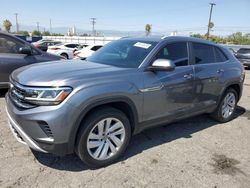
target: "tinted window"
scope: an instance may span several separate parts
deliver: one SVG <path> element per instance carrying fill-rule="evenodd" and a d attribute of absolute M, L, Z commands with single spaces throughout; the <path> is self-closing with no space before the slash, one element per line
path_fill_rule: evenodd
<path fill-rule="evenodd" d="M 195 63 L 197 64 L 201 64 L 212 63 L 216 62 L 215 59 L 214 53 L 213 46 L 208 45 L 204 44 L 197 43 L 193 43 L 193 51 L 195 59 Z"/>
<path fill-rule="evenodd" d="M 96 51 L 102 47 L 103 46 L 95 46 L 91 48 L 91 50 Z"/>
<path fill-rule="evenodd" d="M 214 47 L 215 56 L 216 62 L 224 62 L 228 60 L 228 59 L 220 49 L 216 47 Z"/>
<path fill-rule="evenodd" d="M 15 40 L 9 37 L 3 36 L 0 35 L 0 53 L 13 53 L 15 54 L 19 53 L 19 49 L 24 46 L 22 43 L 17 40 Z"/>
<path fill-rule="evenodd" d="M 246 48 L 242 48 L 240 49 L 236 52 L 244 54 L 249 53 L 250 53 L 250 49 Z"/>
<path fill-rule="evenodd" d="M 75 48 L 79 46 L 80 45 L 74 44 L 69 44 L 65 45 L 66 47 L 71 48 Z"/>
<path fill-rule="evenodd" d="M 97 63 L 112 65 L 114 66 L 128 68 L 138 68 L 139 66 L 148 54 L 155 46 L 158 42 L 149 41 L 143 42 L 145 41 L 129 40 L 119 40 L 109 43 L 97 51 L 91 56 L 87 58 L 87 61 L 91 61 Z"/>
<path fill-rule="evenodd" d="M 166 45 L 161 51 L 157 54 L 155 59 L 165 59 L 172 60 L 175 64 L 177 66 L 184 66 L 188 65 L 188 58 L 187 43 L 185 42 L 178 42 L 180 43 L 175 43 Z"/>

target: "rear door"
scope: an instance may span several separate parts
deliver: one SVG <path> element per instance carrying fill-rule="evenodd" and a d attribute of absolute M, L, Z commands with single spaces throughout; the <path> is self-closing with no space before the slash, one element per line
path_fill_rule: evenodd
<path fill-rule="evenodd" d="M 172 60 L 176 66 L 175 70 L 171 71 L 159 71 L 151 72 L 149 71 L 145 72 L 145 88 L 141 90 L 144 94 L 144 120 L 151 120 L 160 118 L 164 118 L 172 116 L 178 117 L 182 116 L 186 114 L 192 114 L 193 108 L 193 100 L 194 98 L 193 93 L 194 81 L 193 83 L 194 76 L 193 78 L 194 73 L 192 65 L 189 65 L 189 55 L 188 44 L 185 42 L 176 42 L 174 43 L 166 44 L 156 55 L 153 61 L 157 59 L 165 59 Z"/>
<path fill-rule="evenodd" d="M 223 87 L 223 81 L 225 76 L 224 74 L 226 67 L 228 59 L 222 51 L 218 47 L 211 45 L 200 43 L 192 43 L 192 50 L 194 67 L 195 77 L 194 81 L 195 89 L 194 87 L 195 99 L 195 105 L 202 109 L 213 106 L 217 103 L 218 97 Z"/>

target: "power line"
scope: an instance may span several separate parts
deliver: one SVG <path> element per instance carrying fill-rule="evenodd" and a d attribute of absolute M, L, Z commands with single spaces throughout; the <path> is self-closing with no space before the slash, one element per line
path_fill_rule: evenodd
<path fill-rule="evenodd" d="M 92 26 L 92 33 L 95 37 L 96 34 L 95 27 L 96 22 L 96 18 L 90 18 Z"/>
<path fill-rule="evenodd" d="M 19 30 L 18 17 L 18 13 L 15 13 L 16 23 L 16 31 L 18 34 Z"/>
<path fill-rule="evenodd" d="M 36 22 L 37 26 L 37 31 L 39 32 L 40 31 L 39 22 Z"/>
<path fill-rule="evenodd" d="M 213 9 L 213 6 L 217 5 L 214 3 L 209 3 L 211 7 L 210 8 L 209 18 L 208 25 L 207 35 L 207 39 L 209 39 L 210 30 L 213 26 L 211 22 L 212 13 Z"/>
<path fill-rule="evenodd" d="M 52 35 L 52 23 L 50 18 L 50 32 Z"/>

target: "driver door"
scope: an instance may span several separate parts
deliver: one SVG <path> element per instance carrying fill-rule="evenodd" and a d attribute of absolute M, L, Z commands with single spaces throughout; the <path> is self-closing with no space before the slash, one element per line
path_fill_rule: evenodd
<path fill-rule="evenodd" d="M 25 46 L 26 44 L 9 36 L 5 35 L 0 35 L 0 83 L 5 84 L 9 82 L 9 75 L 16 69 L 23 66 L 27 65 L 36 61 L 36 58 L 32 55 L 28 56 L 25 54 L 20 54 L 19 51 L 20 48 Z"/>
<path fill-rule="evenodd" d="M 144 76 L 145 80 L 144 84 L 144 88 L 142 91 L 144 94 L 144 112 L 143 117 L 144 121 L 153 120 L 161 118 L 174 117 L 180 117 L 188 113 L 192 113 L 194 106 L 193 104 L 194 94 L 193 90 L 194 86 L 194 75 L 193 66 L 189 65 L 188 46 L 187 42 L 178 42 L 165 45 L 156 55 L 153 61 L 157 59 L 165 59 L 172 60 L 176 66 L 174 70 L 168 71 L 147 71 Z"/>

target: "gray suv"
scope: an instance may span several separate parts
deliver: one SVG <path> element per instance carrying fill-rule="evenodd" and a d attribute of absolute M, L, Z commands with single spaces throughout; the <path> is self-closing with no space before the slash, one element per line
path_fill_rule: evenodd
<path fill-rule="evenodd" d="M 60 63 L 45 63 L 23 67 L 13 72 L 10 78 L 11 86 L 6 96 L 7 111 L 11 129 L 18 141 L 28 145 L 31 149 L 60 155 L 76 153 L 82 161 L 91 166 L 99 167 L 111 164 L 123 154 L 129 143 L 131 136 L 147 128 L 172 122 L 200 114 L 207 113 L 220 122 L 226 122 L 232 119 L 234 114 L 237 103 L 241 97 L 244 78 L 244 68 L 234 56 L 225 48 L 210 42 L 198 39 L 185 37 L 175 37 L 155 38 L 148 37 L 144 38 L 125 38 L 109 43 L 84 61 L 74 60 L 64 64 Z"/>

